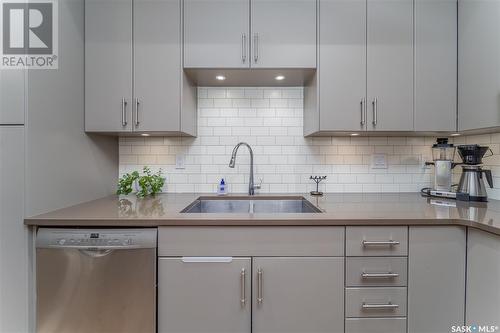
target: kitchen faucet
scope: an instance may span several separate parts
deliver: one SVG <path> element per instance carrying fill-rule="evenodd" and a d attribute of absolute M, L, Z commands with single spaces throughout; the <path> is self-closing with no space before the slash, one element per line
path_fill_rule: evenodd
<path fill-rule="evenodd" d="M 239 147 L 243 145 L 247 147 L 249 151 L 250 155 L 250 166 L 249 183 L 249 187 L 248 194 L 250 195 L 254 195 L 255 193 L 255 189 L 260 189 L 262 185 L 255 185 L 254 182 L 253 160 L 253 152 L 249 144 L 248 144 L 244 142 L 240 142 L 234 147 L 229 165 L 230 169 L 235 167 L 236 155 L 239 148 Z"/>

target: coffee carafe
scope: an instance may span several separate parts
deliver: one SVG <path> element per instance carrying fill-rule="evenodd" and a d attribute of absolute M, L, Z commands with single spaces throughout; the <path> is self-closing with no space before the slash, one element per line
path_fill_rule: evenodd
<path fill-rule="evenodd" d="M 482 168 L 482 158 L 492 156 L 493 154 L 490 148 L 486 146 L 472 145 L 458 145 L 458 151 L 463 161 L 462 166 L 462 175 L 461 175 L 458 187 L 457 192 L 467 194 L 469 201 L 483 202 L 487 202 L 487 193 L 484 179 L 485 177 L 490 188 L 493 188 L 493 180 L 491 170 L 485 169 Z M 489 151 L 491 155 L 484 156 Z"/>

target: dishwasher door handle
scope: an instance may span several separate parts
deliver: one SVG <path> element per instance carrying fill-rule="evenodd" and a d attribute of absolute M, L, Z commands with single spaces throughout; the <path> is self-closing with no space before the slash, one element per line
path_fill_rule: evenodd
<path fill-rule="evenodd" d="M 97 258 L 104 257 L 115 251 L 111 249 L 79 249 L 79 252 L 89 257 L 93 258 Z"/>

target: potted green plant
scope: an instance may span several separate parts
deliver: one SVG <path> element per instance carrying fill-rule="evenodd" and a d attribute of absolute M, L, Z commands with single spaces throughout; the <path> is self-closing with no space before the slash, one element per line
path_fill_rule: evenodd
<path fill-rule="evenodd" d="M 158 193 L 160 193 L 164 185 L 165 181 L 165 177 L 162 176 L 162 170 L 160 169 L 157 173 L 153 173 L 148 166 L 144 166 L 142 175 L 141 176 L 137 170 L 131 173 L 126 173 L 119 179 L 118 183 L 117 194 L 120 195 L 127 195 L 133 192 L 135 186 L 136 196 L 142 198 L 150 195 L 153 196 Z"/>

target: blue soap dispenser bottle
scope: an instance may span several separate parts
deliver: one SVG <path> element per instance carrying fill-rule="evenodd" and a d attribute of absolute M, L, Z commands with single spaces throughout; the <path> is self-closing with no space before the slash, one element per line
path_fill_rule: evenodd
<path fill-rule="evenodd" d="M 221 195 L 225 195 L 227 193 L 226 189 L 226 185 L 224 179 L 225 178 L 222 178 L 219 185 L 218 190 L 218 194 Z"/>

